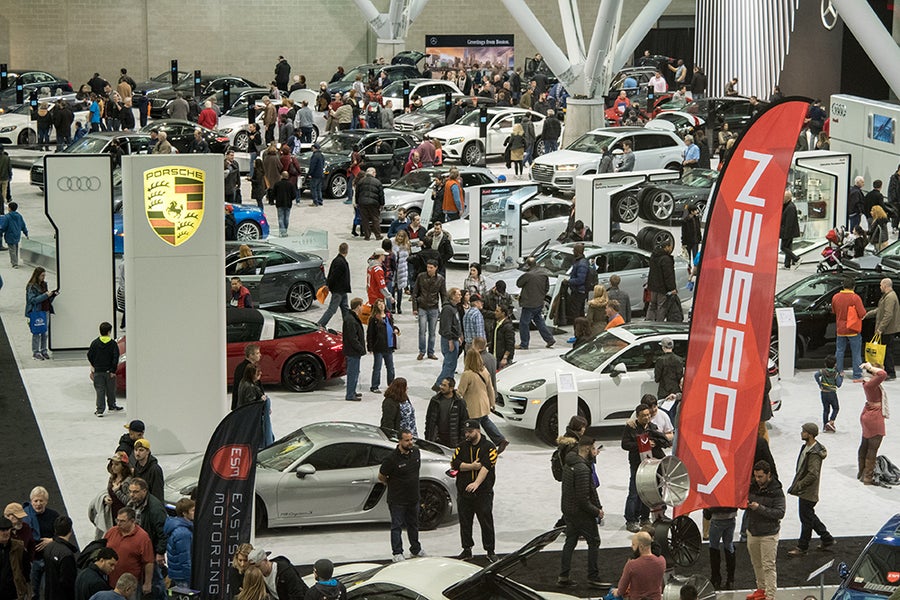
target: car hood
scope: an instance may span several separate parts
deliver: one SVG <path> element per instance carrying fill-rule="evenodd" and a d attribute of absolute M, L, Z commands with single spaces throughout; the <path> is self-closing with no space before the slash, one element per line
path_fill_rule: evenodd
<path fill-rule="evenodd" d="M 535 163 L 552 165 L 569 164 L 578 164 L 600 160 L 601 156 L 600 154 L 568 150 L 564 149 L 545 154 L 535 159 Z"/>
<path fill-rule="evenodd" d="M 406 124 L 414 126 L 419 124 L 440 121 L 440 115 L 415 112 L 417 113 L 409 113 L 401 115 L 395 118 L 395 124 Z"/>
<path fill-rule="evenodd" d="M 581 371 L 576 367 L 560 360 L 560 355 L 552 355 L 538 359 L 515 362 L 497 373 L 497 383 L 498 391 L 509 393 L 511 388 L 522 383 L 539 379 L 545 379 L 547 383 L 555 385 L 555 371 L 561 368 L 573 371 Z"/>
<path fill-rule="evenodd" d="M 323 158 L 326 165 L 344 162 L 348 162 L 351 158 L 347 155 L 326 153 L 322 153 Z M 313 153 L 309 152 L 310 153 L 305 153 L 298 157 L 296 157 L 299 164 L 303 166 L 308 166 L 308 165 Z"/>
<path fill-rule="evenodd" d="M 390 188 L 384 188 L 385 204 L 386 206 L 393 205 L 405 205 L 412 202 L 424 201 L 423 200 L 427 191 L 418 192 L 402 190 L 394 190 Z"/>
<path fill-rule="evenodd" d="M 135 93 L 143 93 L 145 94 L 154 93 L 162 89 L 172 87 L 171 82 L 166 83 L 150 80 L 136 84 Z"/>
<path fill-rule="evenodd" d="M 451 235 L 451 241 L 462 239 L 469 239 L 469 221 L 467 217 L 466 219 L 459 219 L 443 224 L 443 230 L 448 233 Z"/>
<path fill-rule="evenodd" d="M 327 89 L 329 93 L 333 95 L 338 92 L 344 93 L 351 89 L 353 82 L 347 81 L 339 81 L 328 85 Z"/>
<path fill-rule="evenodd" d="M 456 124 L 433 129 L 429 135 L 431 137 L 436 137 L 446 141 L 457 137 L 467 137 L 472 135 L 473 130 L 477 132 L 477 128 L 463 125 L 454 125 Z"/>

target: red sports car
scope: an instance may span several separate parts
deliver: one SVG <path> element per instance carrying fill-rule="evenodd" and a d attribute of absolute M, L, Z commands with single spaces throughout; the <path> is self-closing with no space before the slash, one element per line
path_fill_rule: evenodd
<path fill-rule="evenodd" d="M 321 331 L 314 322 L 288 314 L 273 313 L 261 310 L 226 307 L 227 349 L 227 369 L 228 383 L 232 384 L 233 370 L 244 358 L 244 347 L 251 342 L 259 344 L 261 353 L 262 383 L 267 384 L 282 384 L 288 389 L 298 392 L 309 392 L 315 390 L 327 379 L 342 376 L 346 373 L 346 367 L 341 334 L 329 331 Z M 126 387 L 125 336 L 118 340 L 120 359 L 116 380 L 118 393 L 124 393 Z"/>

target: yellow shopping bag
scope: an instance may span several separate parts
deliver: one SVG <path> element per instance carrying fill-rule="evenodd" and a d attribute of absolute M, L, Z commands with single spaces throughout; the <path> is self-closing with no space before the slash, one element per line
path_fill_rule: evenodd
<path fill-rule="evenodd" d="M 880 366 L 884 365 L 886 346 L 881 343 L 881 334 L 875 334 L 870 342 L 867 343 L 865 347 L 865 357 L 867 362 Z"/>

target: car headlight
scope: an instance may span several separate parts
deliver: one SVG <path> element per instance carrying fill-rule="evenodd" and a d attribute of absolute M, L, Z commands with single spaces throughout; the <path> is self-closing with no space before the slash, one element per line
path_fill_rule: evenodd
<path fill-rule="evenodd" d="M 0 128 L 0 133 L 4 133 L 14 131 L 16 128 L 16 126 L 5 126 L 7 127 Z"/>
<path fill-rule="evenodd" d="M 577 170 L 578 166 L 577 164 L 564 164 L 562 165 L 558 165 L 555 167 L 557 171 L 562 171 L 569 172 Z"/>
<path fill-rule="evenodd" d="M 539 379 L 527 381 L 510 388 L 510 392 L 523 393 L 532 391 L 540 387 L 546 383 L 546 379 Z"/>
<path fill-rule="evenodd" d="M 230 134 L 233 130 L 233 128 L 226 128 L 224 129 L 217 130 L 221 133 L 224 134 Z"/>
<path fill-rule="evenodd" d="M 414 126 L 414 130 L 417 131 L 421 131 L 428 130 L 433 128 L 434 124 L 429 122 L 425 122 Z"/>
<path fill-rule="evenodd" d="M 389 212 L 395 212 L 399 209 L 399 205 L 395 205 L 391 204 L 392 205 L 388 205 L 384 206 L 382 210 Z"/>
<path fill-rule="evenodd" d="M 447 145 L 456 145 L 464 141 L 465 137 L 457 137 L 455 138 L 450 139 L 447 141 Z"/>

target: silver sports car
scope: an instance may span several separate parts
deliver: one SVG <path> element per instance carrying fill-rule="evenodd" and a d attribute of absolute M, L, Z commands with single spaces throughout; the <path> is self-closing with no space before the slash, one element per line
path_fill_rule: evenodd
<path fill-rule="evenodd" d="M 390 522 L 385 485 L 377 481 L 381 462 L 397 447 L 397 432 L 364 423 L 342 422 L 322 422 L 303 427 L 284 437 L 259 453 L 257 461 L 255 514 L 257 531 L 270 527 L 372 522 Z M 415 445 L 421 450 L 420 495 L 420 529 L 433 529 L 455 513 L 455 482 L 447 473 L 453 450 L 418 438 Z M 202 455 L 187 462 L 166 478 L 165 495 L 167 503 L 174 504 L 178 499 L 191 494 L 198 484 Z"/>

